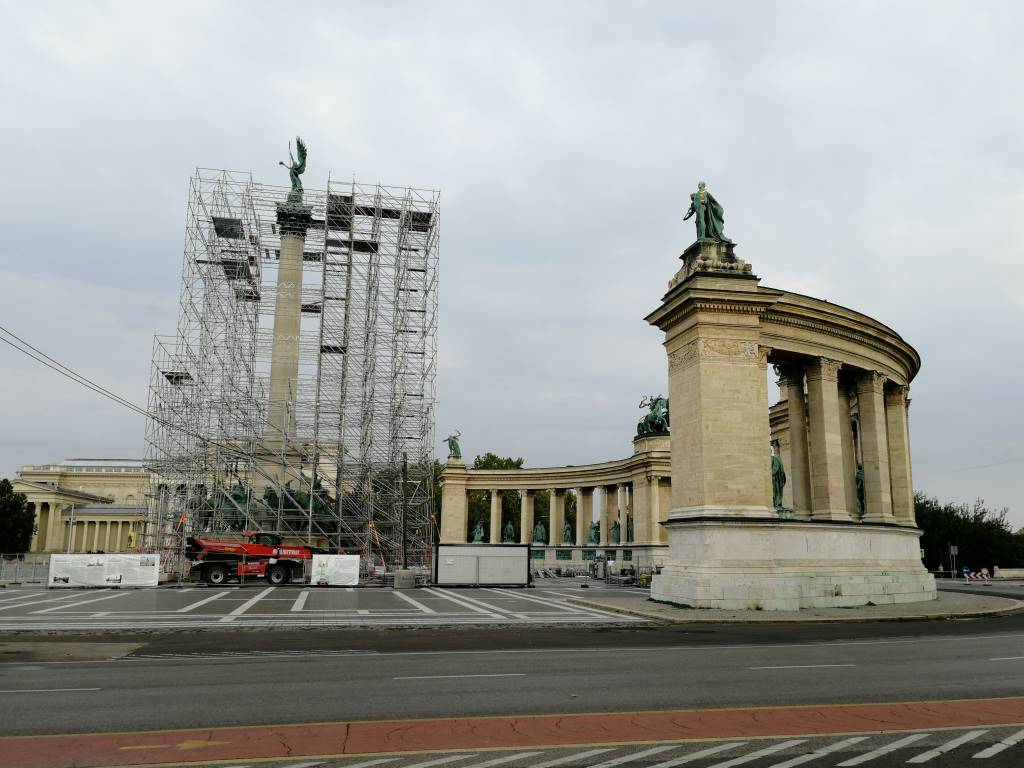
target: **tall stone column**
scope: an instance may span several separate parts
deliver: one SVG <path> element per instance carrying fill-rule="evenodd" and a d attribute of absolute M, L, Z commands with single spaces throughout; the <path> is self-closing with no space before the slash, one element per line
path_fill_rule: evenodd
<path fill-rule="evenodd" d="M 520 543 L 525 544 L 531 543 L 534 525 L 534 495 L 532 490 L 524 489 L 521 493 L 520 534 Z"/>
<path fill-rule="evenodd" d="M 45 538 L 44 524 L 42 518 L 42 510 L 41 505 L 33 502 L 28 502 L 27 508 L 32 511 L 35 529 L 32 535 L 30 544 L 29 551 L 36 551 L 40 549 L 39 544 L 41 538 Z"/>
<path fill-rule="evenodd" d="M 624 545 L 627 541 L 627 537 L 628 517 L 629 509 L 626 484 L 620 482 L 617 486 L 616 494 L 618 510 L 618 520 L 620 528 L 620 536 L 619 543 Z"/>
<path fill-rule="evenodd" d="M 564 544 L 565 505 L 565 489 L 552 489 L 549 493 L 549 511 L 550 509 L 549 519 L 551 530 L 549 536 L 549 542 L 554 546 Z"/>
<path fill-rule="evenodd" d="M 488 539 L 489 543 L 495 544 L 501 542 L 502 504 L 500 491 L 493 488 L 490 492 L 490 522 Z"/>
<path fill-rule="evenodd" d="M 103 546 L 105 552 L 110 552 L 111 540 L 111 530 L 115 523 L 114 521 L 107 521 L 104 539 L 104 548 Z"/>
<path fill-rule="evenodd" d="M 811 510 L 810 461 L 807 428 L 807 408 L 804 390 L 804 368 L 799 365 L 789 365 L 782 370 L 787 386 L 790 464 L 786 468 L 788 484 L 791 488 L 792 505 L 796 517 L 811 519 Z"/>
<path fill-rule="evenodd" d="M 593 488 L 579 488 L 577 491 L 577 523 L 576 527 L 577 533 L 577 545 L 585 545 L 589 543 L 589 526 L 593 519 Z"/>
<path fill-rule="evenodd" d="M 856 449 L 852 424 L 851 409 L 851 393 L 849 385 L 841 381 L 839 387 L 839 403 L 840 435 L 843 457 L 843 472 L 846 508 L 851 518 L 857 518 L 856 483 Z"/>
<path fill-rule="evenodd" d="M 652 493 L 652 483 L 649 475 L 641 474 L 632 475 L 631 485 L 633 489 L 632 500 L 632 511 L 634 527 L 634 541 L 638 544 L 649 543 L 650 521 L 650 509 Z"/>
<path fill-rule="evenodd" d="M 661 542 L 661 532 L 662 528 L 661 523 L 663 516 L 663 508 L 661 502 L 661 477 L 652 474 L 648 477 L 649 483 L 649 496 L 648 525 L 646 532 L 648 542 L 655 544 Z"/>
<path fill-rule="evenodd" d="M 602 491 L 602 505 L 600 517 L 600 542 L 602 546 L 608 546 L 610 542 L 610 531 L 614 515 L 616 514 L 616 486 L 603 486 Z"/>
<path fill-rule="evenodd" d="M 302 265 L 306 234 L 312 218 L 311 207 L 301 205 L 301 200 L 277 205 L 277 225 L 281 231 L 271 357 L 269 399 L 267 413 L 266 437 L 270 453 L 280 450 L 286 436 L 294 439 L 296 426 L 294 405 L 298 395 L 299 342 L 301 318 Z M 278 467 L 275 473 L 284 480 L 284 467 Z"/>
<path fill-rule="evenodd" d="M 893 515 L 897 523 L 910 526 L 916 524 L 914 508 L 911 459 L 910 452 L 908 411 L 910 401 L 908 397 L 909 386 L 896 386 L 887 390 L 884 395 L 886 419 Z"/>
<path fill-rule="evenodd" d="M 863 462 L 865 511 L 864 522 L 893 523 L 888 443 L 884 396 L 885 375 L 875 371 L 869 371 L 859 376 L 857 383 Z"/>
<path fill-rule="evenodd" d="M 449 458 L 442 472 L 441 481 L 442 504 L 440 526 L 440 542 L 447 544 L 459 544 L 466 543 L 468 539 L 468 509 L 467 490 L 468 472 L 462 459 Z"/>
<path fill-rule="evenodd" d="M 47 504 L 49 511 L 47 522 L 47 528 L 44 547 L 46 551 L 57 552 L 63 551 L 66 544 L 66 537 L 62 546 L 61 539 L 61 532 L 63 531 L 62 520 L 62 506 L 52 502 Z"/>
<path fill-rule="evenodd" d="M 812 517 L 816 520 L 849 520 L 849 515 L 846 504 L 838 386 L 838 373 L 842 363 L 822 357 L 809 361 L 807 369 L 808 408 L 810 419 L 810 432 L 812 491 Z"/>

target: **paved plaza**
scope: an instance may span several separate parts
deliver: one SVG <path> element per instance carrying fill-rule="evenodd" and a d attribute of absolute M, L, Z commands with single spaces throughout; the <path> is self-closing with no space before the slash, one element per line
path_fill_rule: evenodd
<path fill-rule="evenodd" d="M 360 627 L 514 624 L 572 624 L 643 623 L 649 620 L 567 602 L 569 596 L 594 593 L 645 598 L 647 591 L 598 587 L 583 589 L 573 581 L 554 580 L 531 589 L 482 588 L 478 589 L 424 588 L 406 591 L 377 588 L 272 587 L 263 582 L 243 586 L 211 587 L 200 585 L 177 588 L 161 587 L 145 589 L 57 590 L 18 585 L 0 591 L 0 631 L 22 630 L 239 628 L 244 627 Z"/>

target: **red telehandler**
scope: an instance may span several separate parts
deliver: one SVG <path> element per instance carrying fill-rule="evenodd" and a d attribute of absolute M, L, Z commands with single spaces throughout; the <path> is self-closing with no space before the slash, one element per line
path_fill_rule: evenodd
<path fill-rule="evenodd" d="M 282 545 L 282 537 L 276 534 L 249 531 L 242 533 L 243 541 L 212 540 L 195 537 L 187 537 L 185 555 L 191 563 L 190 579 L 203 579 L 208 585 L 219 586 L 230 580 L 240 580 L 244 577 L 263 577 L 272 585 L 281 585 L 303 577 L 305 562 L 310 561 L 313 554 L 325 554 L 326 550 L 300 545 Z"/>

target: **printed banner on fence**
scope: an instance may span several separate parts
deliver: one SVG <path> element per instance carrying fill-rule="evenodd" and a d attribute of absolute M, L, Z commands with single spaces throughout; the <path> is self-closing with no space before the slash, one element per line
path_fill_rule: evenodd
<path fill-rule="evenodd" d="M 359 569 L 360 557 L 356 555 L 324 555 L 314 554 L 312 558 L 312 573 L 310 581 L 310 585 L 343 586 L 359 586 Z"/>
<path fill-rule="evenodd" d="M 159 573 L 159 557 L 154 554 L 52 554 L 50 560 L 48 586 L 52 588 L 79 587 L 154 587 L 158 585 Z"/>

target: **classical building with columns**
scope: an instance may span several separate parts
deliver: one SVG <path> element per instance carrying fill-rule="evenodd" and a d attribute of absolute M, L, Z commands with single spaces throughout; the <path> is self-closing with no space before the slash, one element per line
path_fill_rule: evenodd
<path fill-rule="evenodd" d="M 889 327 L 861 313 L 813 297 L 762 286 L 748 264 L 735 257 L 732 243 L 704 240 L 688 248 L 660 306 L 645 319 L 664 332 L 671 404 L 672 502 L 666 522 L 669 544 L 665 567 L 652 584 L 652 598 L 690 606 L 773 610 L 921 601 L 935 598 L 935 583 L 921 563 L 914 513 L 908 421 L 908 386 L 921 367 L 918 353 Z M 774 506 L 769 446 L 774 442 L 785 466 L 788 480 L 782 506 Z M 770 410 L 768 403 L 768 365 L 778 371 L 783 400 Z"/>
<path fill-rule="evenodd" d="M 15 492 L 24 494 L 35 515 L 36 529 L 29 551 L 36 553 L 69 552 L 121 552 L 135 549 L 146 519 L 146 494 L 149 488 L 150 476 L 143 468 L 141 461 L 112 459 L 69 459 L 57 464 L 23 466 L 12 483 Z"/>
<path fill-rule="evenodd" d="M 667 533 L 662 525 L 667 517 L 671 495 L 669 440 L 667 436 L 635 437 L 632 457 L 591 465 L 499 470 L 467 468 L 461 459 L 449 458 L 442 475 L 441 543 L 465 543 L 472 537 L 468 527 L 468 493 L 475 490 L 489 492 L 491 513 L 485 542 L 500 543 L 506 526 L 512 521 L 518 543 L 531 543 L 538 566 L 579 566 L 600 556 L 610 561 L 645 566 L 662 564 L 667 548 Z M 542 521 L 547 541 L 533 541 L 536 522 L 534 511 L 535 494 L 540 491 L 549 493 L 549 511 Z M 514 520 L 504 519 L 501 495 L 511 494 L 519 501 L 519 513 Z M 576 511 L 573 520 L 566 517 L 566 493 L 575 493 Z M 589 543 L 591 522 L 598 525 L 598 542 Z M 570 538 L 565 537 L 566 522 L 570 525 Z"/>

